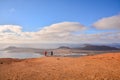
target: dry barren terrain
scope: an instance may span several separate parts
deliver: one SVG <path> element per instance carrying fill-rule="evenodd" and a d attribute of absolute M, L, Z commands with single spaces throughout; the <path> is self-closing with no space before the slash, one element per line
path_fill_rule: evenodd
<path fill-rule="evenodd" d="M 92 56 L 79 57 L 75 58 L 69 57 L 46 57 L 30 59 L 19 59 L 1 58 L 0 61 L 0 80 L 120 80 L 120 53 L 109 53 L 105 54 L 101 54 Z"/>

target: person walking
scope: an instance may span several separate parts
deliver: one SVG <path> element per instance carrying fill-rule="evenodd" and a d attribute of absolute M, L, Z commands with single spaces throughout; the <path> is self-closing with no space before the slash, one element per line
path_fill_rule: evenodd
<path fill-rule="evenodd" d="M 53 51 L 51 51 L 51 56 L 53 56 Z"/>
<path fill-rule="evenodd" d="M 45 56 L 47 56 L 47 51 L 44 52 Z"/>

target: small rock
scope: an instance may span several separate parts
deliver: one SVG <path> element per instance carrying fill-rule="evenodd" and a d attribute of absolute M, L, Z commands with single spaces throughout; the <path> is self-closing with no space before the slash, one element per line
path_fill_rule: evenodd
<path fill-rule="evenodd" d="M 57 60 L 60 60 L 60 58 L 57 58 Z"/>

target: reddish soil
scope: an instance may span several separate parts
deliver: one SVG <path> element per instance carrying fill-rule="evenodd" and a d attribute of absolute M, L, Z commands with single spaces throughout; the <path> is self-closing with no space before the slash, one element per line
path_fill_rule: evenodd
<path fill-rule="evenodd" d="M 46 57 L 30 59 L 16 59 L 4 58 L 0 58 L 0 80 L 120 80 L 120 53 L 109 53 L 105 54 L 101 54 L 92 56 L 79 57 L 77 58 L 65 57 Z"/>

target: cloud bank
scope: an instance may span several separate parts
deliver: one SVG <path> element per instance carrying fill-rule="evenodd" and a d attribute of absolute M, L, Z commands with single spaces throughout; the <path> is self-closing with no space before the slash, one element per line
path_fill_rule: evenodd
<path fill-rule="evenodd" d="M 0 25 L 0 32 L 4 32 L 2 33 L 10 31 L 13 32 L 18 33 L 22 31 L 22 27 L 17 25 Z"/>
<path fill-rule="evenodd" d="M 105 18 L 103 18 L 99 20 L 92 25 L 93 26 L 98 29 L 105 30 L 103 29 L 108 30 L 114 30 L 112 29 L 116 30 L 120 30 L 120 15 L 118 15 L 114 16 Z"/>
<path fill-rule="evenodd" d="M 40 33 L 44 33 L 42 34 L 46 33 L 44 34 L 48 33 L 46 34 L 51 33 L 67 33 L 65 32 L 69 33 L 79 31 L 85 30 L 85 26 L 84 26 L 77 22 L 61 22 L 63 23 L 59 23 L 51 25 L 46 27 L 41 30 L 40 29 Z"/>
<path fill-rule="evenodd" d="M 100 33 L 88 34 L 84 32 L 90 29 L 87 28 L 87 27 L 77 22 L 60 22 L 62 23 L 51 24 L 53 25 L 43 27 L 43 29 L 41 29 L 35 32 L 25 32 L 22 30 L 22 26 L 16 25 L 0 25 L 0 43 L 116 43 L 120 41 L 120 31 L 108 32 Z M 116 15 L 118 16 L 107 17 L 109 18 L 104 18 L 99 20 L 93 24 L 94 28 L 97 28 L 99 30 L 104 30 L 108 29 L 113 30 L 120 30 L 120 15 Z"/>

